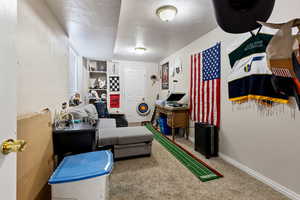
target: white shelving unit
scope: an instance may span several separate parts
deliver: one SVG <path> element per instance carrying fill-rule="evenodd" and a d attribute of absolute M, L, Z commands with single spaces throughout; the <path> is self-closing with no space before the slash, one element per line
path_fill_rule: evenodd
<path fill-rule="evenodd" d="M 90 59 L 87 59 L 87 63 L 89 74 L 89 79 L 88 90 L 91 91 L 93 90 L 97 92 L 99 96 L 100 98 L 102 94 L 105 94 L 107 97 L 108 91 L 108 85 L 107 66 L 107 61 L 103 61 Z"/>
<path fill-rule="evenodd" d="M 86 59 L 86 64 L 88 71 L 89 78 L 88 79 L 88 91 L 92 91 L 93 90 L 97 92 L 100 98 L 103 93 L 106 94 L 107 100 L 107 106 L 110 114 L 122 114 L 122 107 L 123 89 L 122 84 L 120 81 L 120 91 L 116 92 L 113 92 L 109 90 L 109 76 L 119 76 L 121 81 L 120 73 L 120 64 L 119 62 L 111 61 L 103 61 L 92 59 Z M 119 108 L 110 108 L 110 95 L 113 94 L 120 94 L 121 96 L 121 103 L 120 101 L 121 107 Z M 102 81 L 106 81 L 103 88 L 99 87 L 95 87 L 95 83 L 97 78 Z"/>

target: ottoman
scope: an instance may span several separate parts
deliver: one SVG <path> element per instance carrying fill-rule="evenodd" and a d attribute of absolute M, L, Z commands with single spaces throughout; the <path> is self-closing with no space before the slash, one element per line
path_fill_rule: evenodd
<path fill-rule="evenodd" d="M 153 135 L 146 127 L 141 126 L 139 127 L 130 127 L 114 128 L 110 128 L 100 129 L 99 132 L 98 146 L 113 146 L 114 152 L 114 158 L 117 159 L 135 156 L 151 155 L 151 149 L 152 145 Z"/>

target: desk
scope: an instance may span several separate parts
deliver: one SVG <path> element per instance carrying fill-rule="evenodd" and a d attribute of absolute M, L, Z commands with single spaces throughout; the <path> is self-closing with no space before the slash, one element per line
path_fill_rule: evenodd
<path fill-rule="evenodd" d="M 60 162 L 63 158 L 66 153 L 72 153 L 72 154 L 88 152 L 95 150 L 96 146 L 96 140 L 97 134 L 96 128 L 88 123 L 78 123 L 80 124 L 75 124 L 68 127 L 63 128 L 53 127 L 53 136 L 54 154 L 58 156 L 58 162 Z"/>
<path fill-rule="evenodd" d="M 167 123 L 172 129 L 172 138 L 174 141 L 175 137 L 175 128 L 185 128 L 185 133 L 187 140 L 189 136 L 189 108 L 187 107 L 172 107 L 156 105 L 156 118 L 160 116 L 160 114 L 165 114 L 167 117 Z"/>

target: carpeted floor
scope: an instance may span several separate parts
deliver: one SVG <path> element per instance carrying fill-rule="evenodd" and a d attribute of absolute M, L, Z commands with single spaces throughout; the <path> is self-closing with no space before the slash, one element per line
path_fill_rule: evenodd
<path fill-rule="evenodd" d="M 199 180 L 167 151 L 157 142 L 153 141 L 152 156 L 120 161 L 116 162 L 110 179 L 110 199 L 113 200 L 284 200 L 288 199 L 276 191 L 251 177 L 245 173 L 228 164 L 220 158 L 212 158 L 208 161 L 203 158 L 200 154 L 195 154 L 221 172 L 226 177 L 207 182 L 202 182 Z M 183 139 L 177 139 L 178 142 L 193 151 L 191 143 Z"/>

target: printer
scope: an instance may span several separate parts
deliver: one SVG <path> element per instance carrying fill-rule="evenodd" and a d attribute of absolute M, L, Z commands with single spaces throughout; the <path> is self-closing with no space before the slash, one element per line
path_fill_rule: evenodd
<path fill-rule="evenodd" d="M 181 104 L 177 102 L 180 101 L 185 95 L 185 93 L 172 93 L 165 99 L 167 100 L 158 100 L 157 99 L 156 104 L 161 106 L 176 107 L 183 107 L 187 105 L 185 104 Z"/>

